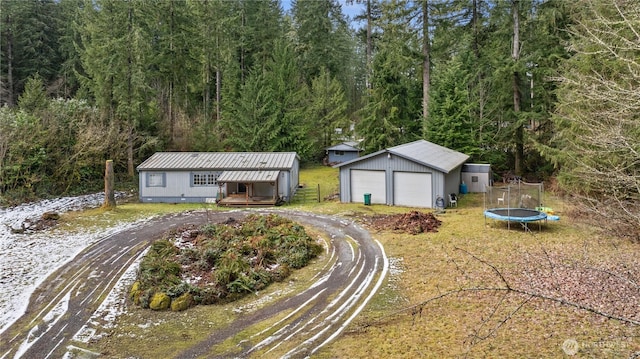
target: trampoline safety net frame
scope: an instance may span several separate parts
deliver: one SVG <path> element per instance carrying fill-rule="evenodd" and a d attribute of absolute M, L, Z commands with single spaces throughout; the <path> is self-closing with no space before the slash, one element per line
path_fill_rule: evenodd
<path fill-rule="evenodd" d="M 539 221 L 539 230 L 541 227 L 540 221 L 547 219 L 546 213 L 538 211 L 536 207 L 542 207 L 542 198 L 544 190 L 543 183 L 530 183 L 519 181 L 504 187 L 485 186 L 484 203 L 485 226 L 487 217 L 496 220 L 506 221 L 509 230 L 511 222 L 518 222 L 525 230 L 529 230 L 528 223 Z"/>

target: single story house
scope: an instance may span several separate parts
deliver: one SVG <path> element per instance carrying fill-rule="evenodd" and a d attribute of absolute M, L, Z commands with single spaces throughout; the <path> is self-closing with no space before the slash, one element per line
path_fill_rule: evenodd
<path fill-rule="evenodd" d="M 447 203 L 450 193 L 458 194 L 461 181 L 461 168 L 470 156 L 424 140 L 419 140 L 386 149 L 334 166 L 339 169 L 340 195 L 341 202 L 366 202 L 364 198 L 368 193 L 370 203 L 415 207 L 435 208 L 438 195 Z"/>
<path fill-rule="evenodd" d="M 359 156 L 362 151 L 358 146 L 358 142 L 352 141 L 343 142 L 334 146 L 326 148 L 327 160 L 328 164 L 335 164 L 349 161 L 359 157 Z"/>
<path fill-rule="evenodd" d="M 299 180 L 299 156 L 293 152 L 157 152 L 137 167 L 139 174 L 139 197 L 141 202 L 163 202 L 170 203 L 193 202 L 217 202 L 223 205 L 272 205 L 291 200 L 298 186 Z"/>

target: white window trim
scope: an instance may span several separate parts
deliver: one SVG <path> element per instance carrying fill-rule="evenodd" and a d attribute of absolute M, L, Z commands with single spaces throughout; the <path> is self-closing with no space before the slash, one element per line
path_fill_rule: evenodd
<path fill-rule="evenodd" d="M 145 177 L 146 183 L 146 187 L 166 187 L 166 173 L 162 172 L 147 172 Z M 160 178 L 159 182 L 157 178 L 158 177 Z"/>
<path fill-rule="evenodd" d="M 219 172 L 212 172 L 206 171 L 208 172 L 190 172 L 190 187 L 213 187 L 218 186 L 217 180 L 221 173 Z"/>

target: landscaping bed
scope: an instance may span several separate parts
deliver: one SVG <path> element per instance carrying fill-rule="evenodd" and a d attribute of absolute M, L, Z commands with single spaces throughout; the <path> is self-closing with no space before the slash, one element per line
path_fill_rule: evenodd
<path fill-rule="evenodd" d="M 292 269 L 300 269 L 321 252 L 322 247 L 306 233 L 303 227 L 290 220 L 275 214 L 263 215 L 251 214 L 241 220 L 230 218 L 220 224 L 208 224 L 198 228 L 184 228 L 168 233 L 166 237 L 153 243 L 140 265 L 137 280 L 133 285 L 130 292 L 130 300 L 144 308 L 180 311 L 199 304 L 211 304 L 231 301 L 260 290 L 274 282 L 281 281 L 288 277 Z"/>

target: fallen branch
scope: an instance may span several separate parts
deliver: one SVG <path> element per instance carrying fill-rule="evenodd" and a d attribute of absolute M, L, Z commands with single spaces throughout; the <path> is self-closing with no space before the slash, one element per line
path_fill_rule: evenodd
<path fill-rule="evenodd" d="M 485 335 L 481 336 L 477 334 L 483 326 L 476 330 L 475 338 L 481 340 L 485 340 L 494 334 L 531 300 L 536 299 L 558 303 L 558 304 L 586 311 L 605 318 L 636 326 L 640 326 L 640 321 L 635 319 L 601 310 L 587 304 L 584 304 L 561 297 L 549 295 L 543 293 L 514 286 L 503 274 L 496 266 L 477 256 L 464 249 L 456 247 L 455 250 L 462 252 L 491 269 L 502 285 L 493 287 L 482 286 L 470 287 L 464 287 L 448 290 L 421 302 L 392 312 L 377 319 L 361 325 L 359 329 L 365 329 L 368 327 L 381 324 L 393 317 L 406 313 L 411 313 L 413 326 L 417 317 L 421 317 L 426 305 L 453 295 L 458 295 L 462 293 L 481 292 L 503 292 L 504 294 L 489 316 L 489 318 L 493 317 L 507 297 L 511 294 L 526 297 L 522 302 Z M 598 269 L 598 270 L 631 284 L 637 286 L 636 282 L 630 279 L 606 270 Z M 451 258 L 448 260 L 453 263 L 456 268 L 468 278 L 466 271 L 458 265 L 455 259 Z M 552 269 L 556 267 L 551 260 L 550 256 L 545 252 L 546 257 Z"/>

